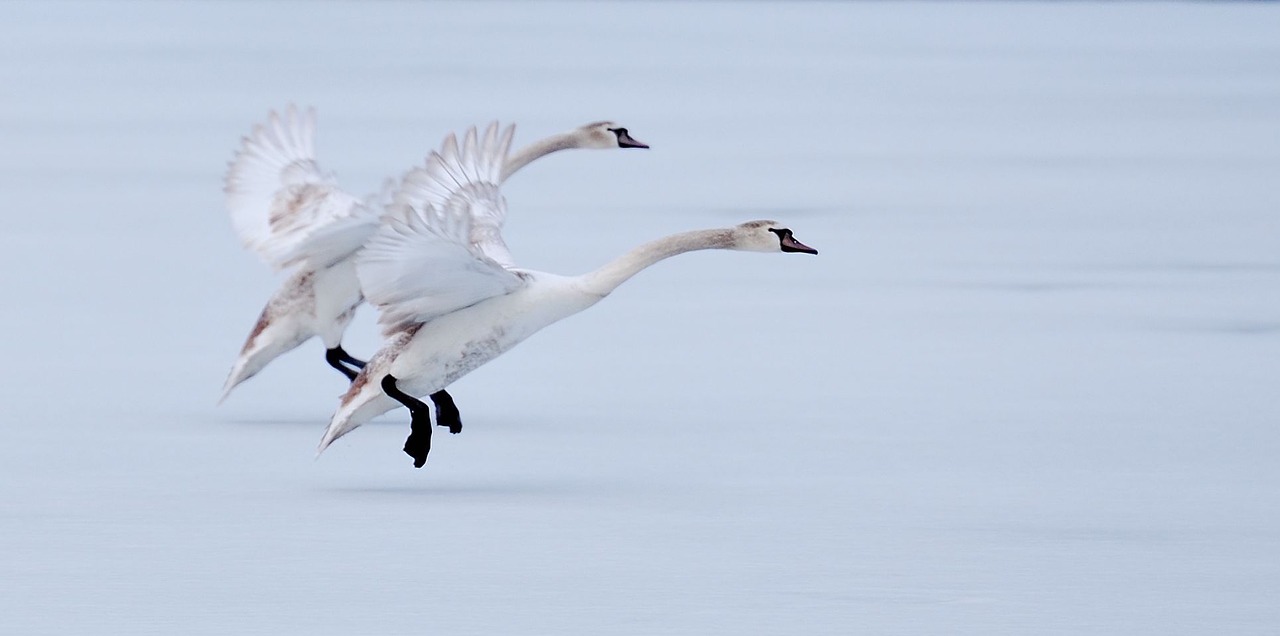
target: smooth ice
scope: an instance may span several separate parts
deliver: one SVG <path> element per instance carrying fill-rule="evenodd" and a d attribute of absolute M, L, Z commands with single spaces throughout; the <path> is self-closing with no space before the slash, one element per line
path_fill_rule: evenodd
<path fill-rule="evenodd" d="M 458 3 L 7 3 L 0 4 L 0 325 L 4 330 L 0 391 L 0 634 L 1277 634 L 1280 624 L 1280 6 L 1248 4 Z M 594 268 L 634 244 L 673 232 L 771 217 L 785 222 L 819 257 L 703 252 L 658 264 L 596 307 L 549 329 L 453 386 L 467 429 L 457 437 L 441 431 L 424 471 L 401 452 L 408 414 L 394 411 L 315 457 L 314 450 L 344 383 L 312 341 L 214 405 L 224 377 L 277 278 L 237 244 L 222 204 L 221 172 L 249 125 L 290 101 L 318 107 L 320 160 L 358 195 L 416 163 L 448 132 L 495 118 L 518 123 L 517 144 L 604 117 L 623 123 L 652 151 L 560 153 L 510 180 L 508 242 L 522 266 L 569 274 Z M 373 313 L 366 306 L 348 334 L 346 349 L 365 357 L 378 347 Z"/>

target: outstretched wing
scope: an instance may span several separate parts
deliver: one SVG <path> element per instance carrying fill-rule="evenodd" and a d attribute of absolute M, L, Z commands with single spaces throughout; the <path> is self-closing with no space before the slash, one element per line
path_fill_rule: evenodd
<path fill-rule="evenodd" d="M 330 264 L 347 256 L 360 247 L 377 227 L 378 208 L 341 190 L 332 175 L 323 173 L 315 159 L 314 140 L 316 117 L 314 109 L 299 110 L 291 104 L 281 116 L 272 110 L 267 122 L 255 126 L 252 133 L 244 138 L 228 168 L 224 187 L 233 227 L 244 245 L 274 267 L 283 268 L 302 263 L 317 267 Z"/>
<path fill-rule="evenodd" d="M 406 174 L 396 194 L 392 207 L 421 209 L 431 207 L 442 210 L 451 205 L 465 205 L 472 220 L 467 242 L 488 257 L 506 267 L 513 267 L 513 259 L 501 235 L 506 216 L 505 201 L 496 193 L 514 132 L 514 124 L 500 131 L 498 122 L 491 122 L 479 136 L 475 127 L 467 129 L 460 147 L 453 133 L 446 137 L 440 151 L 432 153 L 425 167 L 413 170 Z M 481 196 L 474 192 L 482 186 L 492 186 L 495 192 L 492 196 Z"/>
<path fill-rule="evenodd" d="M 380 310 L 380 324 L 388 335 L 414 323 L 420 323 L 518 289 L 525 281 L 508 268 L 511 259 L 499 232 L 505 216 L 505 203 L 497 187 L 511 140 L 511 129 L 498 136 L 496 123 L 489 128 L 480 142 L 474 128 L 469 130 L 460 149 L 453 135 L 447 137 L 441 151 L 431 153 L 425 166 L 407 172 L 380 227 L 357 257 L 357 271 L 365 297 Z"/>

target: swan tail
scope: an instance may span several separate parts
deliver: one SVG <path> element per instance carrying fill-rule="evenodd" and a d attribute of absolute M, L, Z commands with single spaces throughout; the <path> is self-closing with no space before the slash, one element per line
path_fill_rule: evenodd
<path fill-rule="evenodd" d="M 317 449 L 317 456 L 322 453 L 335 441 L 376 416 L 391 410 L 400 405 L 383 392 L 379 383 L 388 370 L 390 362 L 384 353 L 378 352 L 358 374 L 342 397 L 339 405 L 323 435 Z"/>
<path fill-rule="evenodd" d="M 241 356 L 237 361 L 228 375 L 223 387 L 221 395 L 218 401 L 218 405 L 221 405 L 229 396 L 233 390 L 240 384 L 254 376 L 266 366 L 267 362 L 259 362 L 248 357 Z"/>
<path fill-rule="evenodd" d="M 226 380 L 218 404 L 223 403 L 235 387 L 257 374 L 277 357 L 299 346 L 314 334 L 300 328 L 295 320 L 275 316 L 269 303 L 264 309 L 244 345 Z"/>

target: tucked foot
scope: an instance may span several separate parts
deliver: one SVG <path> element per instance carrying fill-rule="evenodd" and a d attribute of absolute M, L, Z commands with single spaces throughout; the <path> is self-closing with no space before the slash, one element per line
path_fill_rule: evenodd
<path fill-rule="evenodd" d="M 340 346 L 335 348 L 326 350 L 325 358 L 327 363 L 334 368 L 345 375 L 349 381 L 354 381 L 359 372 L 348 368 L 343 364 L 345 358 L 350 358 Z M 363 363 L 359 366 L 363 368 Z"/>
<path fill-rule="evenodd" d="M 430 395 L 430 399 L 435 403 L 436 411 L 437 425 L 448 427 L 451 434 L 459 434 L 462 430 L 462 423 L 460 417 L 460 413 L 455 404 L 451 396 L 446 392 L 442 390 Z"/>
<path fill-rule="evenodd" d="M 339 345 L 336 349 L 341 361 L 358 369 L 362 369 L 366 366 L 366 362 L 352 356 L 348 353 Z"/>

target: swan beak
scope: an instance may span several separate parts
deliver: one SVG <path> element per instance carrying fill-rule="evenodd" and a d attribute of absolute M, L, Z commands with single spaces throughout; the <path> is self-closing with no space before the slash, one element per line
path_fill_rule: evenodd
<path fill-rule="evenodd" d="M 784 252 L 803 253 L 817 255 L 818 251 L 798 241 L 789 234 L 781 238 L 781 250 Z"/>
<path fill-rule="evenodd" d="M 633 138 L 624 130 L 619 130 L 617 134 L 618 138 L 618 144 L 620 148 L 636 148 L 649 149 L 650 146 Z"/>

